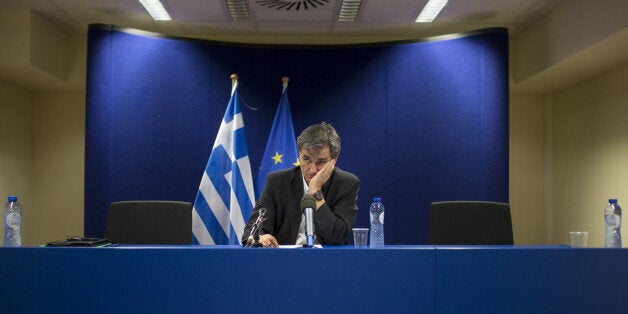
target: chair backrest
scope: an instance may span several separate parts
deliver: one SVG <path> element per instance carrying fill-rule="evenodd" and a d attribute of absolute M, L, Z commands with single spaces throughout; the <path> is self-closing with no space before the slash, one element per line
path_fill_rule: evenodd
<path fill-rule="evenodd" d="M 192 244 L 192 204 L 188 202 L 170 201 L 121 201 L 110 204 L 105 229 L 105 237 L 114 243 L 127 244 Z"/>
<path fill-rule="evenodd" d="M 444 201 L 431 203 L 430 230 L 429 243 L 439 245 L 439 244 L 466 245 L 510 245 L 514 244 L 513 237 L 511 216 L 509 204 L 505 203 L 478 201 Z"/>

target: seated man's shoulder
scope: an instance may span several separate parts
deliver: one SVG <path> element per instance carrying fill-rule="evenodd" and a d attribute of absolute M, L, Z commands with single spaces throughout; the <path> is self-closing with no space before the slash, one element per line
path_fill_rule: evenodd
<path fill-rule="evenodd" d="M 284 177 L 288 176 L 292 176 L 299 171 L 299 167 L 291 167 L 293 168 L 282 169 L 284 170 L 279 170 L 269 173 L 268 176 L 272 178 Z"/>
<path fill-rule="evenodd" d="M 358 177 L 355 175 L 347 171 L 341 170 L 340 168 L 336 167 L 335 171 L 337 176 L 337 179 L 345 181 L 353 181 L 358 182 L 360 181 Z"/>

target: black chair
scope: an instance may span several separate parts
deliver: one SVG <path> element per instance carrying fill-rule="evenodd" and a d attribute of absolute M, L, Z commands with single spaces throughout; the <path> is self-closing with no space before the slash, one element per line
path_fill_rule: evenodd
<path fill-rule="evenodd" d="M 513 239 L 512 224 L 509 204 L 505 203 L 478 201 L 444 201 L 431 203 L 430 230 L 429 243 L 435 245 L 514 245 Z"/>
<path fill-rule="evenodd" d="M 192 244 L 192 204 L 188 202 L 170 201 L 121 201 L 110 204 L 105 229 L 105 237 L 114 243 L 127 244 Z"/>

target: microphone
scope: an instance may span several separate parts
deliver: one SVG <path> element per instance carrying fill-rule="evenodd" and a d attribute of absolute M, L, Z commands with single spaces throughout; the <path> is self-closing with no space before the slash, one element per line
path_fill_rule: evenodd
<path fill-rule="evenodd" d="M 261 223 L 265 220 L 266 210 L 265 208 L 260 208 L 258 212 L 259 212 L 258 216 L 251 229 L 251 231 L 247 239 L 245 246 L 246 247 L 254 246 L 255 242 L 255 235 L 259 240 L 259 231 L 261 227 Z"/>
<path fill-rule="evenodd" d="M 316 203 L 314 199 L 311 195 L 307 194 L 302 197 L 300 209 L 301 208 L 305 216 L 305 232 L 307 244 L 303 246 L 309 247 L 313 247 L 314 243 L 314 234 L 313 213 L 315 206 L 316 208 Z"/>

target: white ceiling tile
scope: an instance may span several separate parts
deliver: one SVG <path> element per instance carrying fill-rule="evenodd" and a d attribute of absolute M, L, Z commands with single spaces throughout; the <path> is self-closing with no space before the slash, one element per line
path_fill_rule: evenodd
<path fill-rule="evenodd" d="M 127 20 L 133 19 L 142 20 L 147 20 L 152 18 L 137 0 L 49 0 L 49 1 L 75 19 L 110 19 L 114 20 L 118 19 Z"/>
<path fill-rule="evenodd" d="M 300 34 L 309 35 L 327 35 L 331 30 L 332 23 L 312 22 L 258 22 L 257 25 L 258 33 L 266 35 L 296 35 Z"/>
<path fill-rule="evenodd" d="M 358 20 L 364 22 L 387 22 L 410 21 L 414 21 L 420 10 L 428 0 L 396 0 L 392 1 L 384 0 L 372 0 L 368 1 L 364 0 Z"/>
<path fill-rule="evenodd" d="M 254 34 L 256 31 L 255 23 L 250 21 L 234 21 L 212 22 L 185 21 L 180 23 L 181 27 L 191 34 L 195 35 L 202 34 L 200 35 L 227 34 L 240 34 L 244 33 L 249 34 Z"/>
<path fill-rule="evenodd" d="M 362 36 L 369 35 L 375 35 L 379 36 L 386 35 L 393 35 L 403 33 L 408 26 L 408 22 L 400 23 L 362 23 L 340 22 L 334 23 L 332 34 L 335 35 L 358 35 Z"/>
<path fill-rule="evenodd" d="M 200 21 L 207 20 L 213 21 L 230 19 L 224 0 L 206 0 L 202 1 L 196 0 L 168 0 L 163 1 L 166 8 L 173 19 L 181 21 L 194 20 Z"/>

